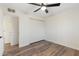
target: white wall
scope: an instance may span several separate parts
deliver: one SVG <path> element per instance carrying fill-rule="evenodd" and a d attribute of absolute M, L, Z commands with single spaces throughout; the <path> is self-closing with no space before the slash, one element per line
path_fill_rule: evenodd
<path fill-rule="evenodd" d="M 33 42 L 39 41 L 40 40 L 45 39 L 44 25 L 42 20 L 41 22 L 39 19 L 36 20 L 25 15 L 21 15 L 19 22 L 19 34 L 20 32 L 19 39 L 20 47 L 25 46 Z"/>
<path fill-rule="evenodd" d="M 65 10 L 65 11 L 55 15 L 51 17 L 46 20 L 46 30 L 47 36 L 47 40 L 54 42 L 58 44 L 64 45 L 72 48 L 77 49 L 79 50 L 79 9 L 77 8 L 72 8 L 74 9 L 71 8 L 67 10 Z"/>
<path fill-rule="evenodd" d="M 18 19 L 19 20 L 17 16 L 9 15 L 10 14 L 5 14 L 4 17 L 4 23 L 3 21 L 4 27 L 4 37 L 5 43 L 11 43 L 11 45 L 15 45 L 19 43 L 18 40 L 19 42 L 19 34 L 18 33 L 19 29 L 18 25 L 19 25 Z"/>
<path fill-rule="evenodd" d="M 45 39 L 45 34 L 44 25 L 44 21 L 42 21 L 38 19 L 33 18 L 29 18 L 30 24 L 29 23 L 30 30 L 29 28 L 30 32 L 30 36 L 31 42 L 34 42 Z"/>

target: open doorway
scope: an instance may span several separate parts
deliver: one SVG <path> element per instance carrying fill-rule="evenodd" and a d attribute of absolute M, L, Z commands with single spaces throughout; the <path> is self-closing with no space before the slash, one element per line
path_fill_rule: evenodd
<path fill-rule="evenodd" d="M 7 14 L 4 16 L 4 41 L 5 41 L 5 53 L 7 55 L 9 54 L 9 52 L 11 52 L 11 50 L 12 50 L 12 53 L 14 53 L 14 51 L 16 51 L 18 47 L 19 48 L 19 19 L 18 16 L 10 15 Z M 12 48 L 12 49 L 11 49 Z"/>

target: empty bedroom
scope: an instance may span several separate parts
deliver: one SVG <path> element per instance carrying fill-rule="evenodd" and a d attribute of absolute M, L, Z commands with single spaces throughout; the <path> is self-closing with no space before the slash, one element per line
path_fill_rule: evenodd
<path fill-rule="evenodd" d="M 0 3 L 0 56 L 79 56 L 79 3 Z"/>

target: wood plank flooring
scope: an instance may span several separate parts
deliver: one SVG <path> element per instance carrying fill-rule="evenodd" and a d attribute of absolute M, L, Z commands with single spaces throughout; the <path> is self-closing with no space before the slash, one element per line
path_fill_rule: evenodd
<path fill-rule="evenodd" d="M 37 42 L 32 43 L 27 46 L 20 48 L 19 49 L 18 45 L 12 46 L 10 46 L 10 44 L 5 45 L 5 49 L 4 56 L 79 56 L 79 51 L 77 50 L 72 49 L 61 45 L 59 45 L 48 41 L 42 40 Z"/>

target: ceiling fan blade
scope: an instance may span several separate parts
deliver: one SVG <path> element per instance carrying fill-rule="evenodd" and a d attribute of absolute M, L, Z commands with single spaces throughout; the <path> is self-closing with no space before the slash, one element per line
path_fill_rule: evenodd
<path fill-rule="evenodd" d="M 60 3 L 56 3 L 54 4 L 49 4 L 45 6 L 48 7 L 60 6 Z"/>
<path fill-rule="evenodd" d="M 48 11 L 49 10 L 45 9 L 45 12 L 48 13 Z"/>
<path fill-rule="evenodd" d="M 34 3 L 27 3 L 29 4 L 38 6 L 42 6 L 40 4 Z"/>
<path fill-rule="evenodd" d="M 36 12 L 42 8 L 39 8 L 34 11 L 35 12 Z"/>

